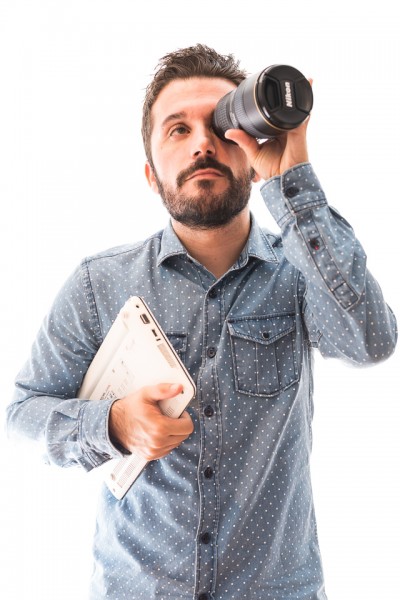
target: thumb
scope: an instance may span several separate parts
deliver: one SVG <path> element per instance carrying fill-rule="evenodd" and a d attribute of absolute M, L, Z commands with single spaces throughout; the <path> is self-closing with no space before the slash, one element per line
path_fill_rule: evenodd
<path fill-rule="evenodd" d="M 154 403 L 164 399 L 168 399 L 178 395 L 182 392 L 183 388 L 182 384 L 176 383 L 161 383 L 156 385 L 150 386 L 143 388 L 143 399 L 149 403 Z"/>
<path fill-rule="evenodd" d="M 246 154 L 251 163 L 254 159 L 259 149 L 259 145 L 256 139 L 252 137 L 244 131 L 240 129 L 228 129 L 225 133 L 226 139 L 236 143 Z"/>

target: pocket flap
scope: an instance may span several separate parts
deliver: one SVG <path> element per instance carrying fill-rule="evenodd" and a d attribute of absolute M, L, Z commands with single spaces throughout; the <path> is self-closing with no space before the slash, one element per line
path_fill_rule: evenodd
<path fill-rule="evenodd" d="M 291 314 L 251 317 L 242 317 L 235 319 L 228 320 L 228 327 L 231 335 L 237 337 L 247 339 L 265 345 L 272 343 L 295 329 L 295 316 L 292 312 Z"/>
<path fill-rule="evenodd" d="M 174 349 L 178 354 L 182 354 L 186 351 L 187 341 L 187 334 L 178 332 L 168 332 L 167 330 L 166 335 Z"/>

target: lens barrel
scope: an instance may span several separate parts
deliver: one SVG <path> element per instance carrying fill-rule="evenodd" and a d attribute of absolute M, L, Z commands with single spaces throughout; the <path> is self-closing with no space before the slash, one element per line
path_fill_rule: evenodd
<path fill-rule="evenodd" d="M 251 136 L 259 139 L 274 138 L 298 126 L 305 121 L 311 111 L 313 103 L 313 97 L 311 85 L 301 72 L 288 65 L 273 65 L 243 80 L 238 87 L 221 98 L 217 105 L 213 114 L 212 125 L 217 135 L 226 142 L 225 133 L 228 129 L 243 129 Z"/>

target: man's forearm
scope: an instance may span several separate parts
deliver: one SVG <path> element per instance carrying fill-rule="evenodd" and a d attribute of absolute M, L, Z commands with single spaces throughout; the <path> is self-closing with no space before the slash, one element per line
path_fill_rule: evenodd
<path fill-rule="evenodd" d="M 318 346 L 324 355 L 340 357 L 360 365 L 378 362 L 390 356 L 396 344 L 397 334 L 395 317 L 385 302 L 379 286 L 367 269 L 366 256 L 350 225 L 333 209 L 329 207 L 322 188 L 309 163 L 305 163 L 287 171 L 281 176 L 268 180 L 262 188 L 262 194 L 268 208 L 282 230 L 282 239 L 285 256 L 300 272 L 304 278 L 306 290 L 304 316 L 312 343 Z"/>

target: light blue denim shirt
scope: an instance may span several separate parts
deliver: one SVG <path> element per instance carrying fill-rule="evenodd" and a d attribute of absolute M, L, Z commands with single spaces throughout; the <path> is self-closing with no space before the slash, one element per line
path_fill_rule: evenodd
<path fill-rule="evenodd" d="M 121 502 L 115 499 L 104 485 L 101 493 L 94 544 L 95 565 L 90 599 L 259 600 L 321 600 L 326 598 L 315 522 L 310 478 L 311 426 L 313 411 L 312 352 L 315 347 L 326 357 L 338 357 L 360 367 L 386 359 L 394 350 L 397 335 L 394 316 L 384 301 L 379 286 L 366 269 L 366 257 L 349 224 L 328 204 L 310 164 L 305 163 L 267 181 L 260 192 L 282 231 L 281 237 L 263 230 L 253 221 L 248 243 L 231 269 L 218 280 L 187 253 L 170 226 L 141 243 L 113 249 L 84 260 L 61 290 L 41 328 L 28 361 L 18 376 L 15 399 L 8 409 L 9 430 L 43 442 L 49 462 L 64 467 L 77 465 L 89 470 L 120 454 L 108 436 L 108 415 L 112 401 L 88 401 L 75 399 L 86 371 L 122 305 L 132 294 L 144 297 L 197 384 L 197 396 L 189 409 L 196 431 L 167 457 L 150 463 Z"/>

